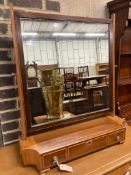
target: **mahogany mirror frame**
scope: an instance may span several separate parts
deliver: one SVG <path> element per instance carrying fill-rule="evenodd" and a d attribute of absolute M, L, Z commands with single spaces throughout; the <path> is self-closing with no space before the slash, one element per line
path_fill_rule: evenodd
<path fill-rule="evenodd" d="M 62 127 L 80 122 L 110 115 L 114 113 L 114 89 L 113 91 L 114 81 L 113 77 L 114 72 L 113 68 L 112 49 L 112 42 L 113 44 L 112 35 L 112 20 L 108 19 L 99 19 L 83 17 L 66 16 L 53 14 L 41 13 L 26 12 L 14 10 L 12 10 L 12 25 L 13 39 L 15 51 L 16 66 L 17 76 L 18 87 L 19 97 L 20 110 L 21 122 L 22 137 L 23 139 L 30 135 L 43 132 L 46 131 L 52 130 L 56 128 Z M 24 55 L 23 50 L 22 39 L 20 23 L 20 18 L 25 18 L 38 19 L 36 18 L 43 19 L 58 20 L 65 21 L 67 20 L 71 21 L 93 23 L 101 23 L 108 24 L 109 28 L 109 79 L 109 83 L 110 103 L 110 108 L 106 110 L 97 111 L 86 114 L 78 115 L 74 118 L 68 119 L 62 121 L 50 123 L 44 123 L 43 125 L 32 127 L 31 124 L 28 93 L 27 90 L 26 71 L 25 73 Z"/>

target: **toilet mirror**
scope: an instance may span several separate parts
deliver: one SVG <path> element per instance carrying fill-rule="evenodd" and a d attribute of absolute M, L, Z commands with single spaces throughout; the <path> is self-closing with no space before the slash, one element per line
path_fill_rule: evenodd
<path fill-rule="evenodd" d="M 16 57 L 17 73 L 20 101 L 20 106 L 22 118 L 26 124 L 25 131 L 28 135 L 45 130 L 49 130 L 79 122 L 96 118 L 101 117 L 105 114 L 111 113 L 113 110 L 112 95 L 113 97 L 112 82 L 112 67 L 111 48 L 112 50 L 111 41 L 112 34 L 111 27 L 111 20 L 101 19 L 95 19 L 75 17 L 70 17 L 58 15 L 44 14 L 37 14 L 14 11 L 13 16 L 13 34 Z M 60 111 L 58 115 L 58 110 Z"/>

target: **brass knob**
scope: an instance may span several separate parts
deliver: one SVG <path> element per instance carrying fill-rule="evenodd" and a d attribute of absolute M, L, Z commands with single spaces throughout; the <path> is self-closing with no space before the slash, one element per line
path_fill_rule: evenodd
<path fill-rule="evenodd" d="M 56 156 L 54 156 L 53 159 L 53 164 L 55 165 L 59 165 L 58 157 Z"/>
<path fill-rule="evenodd" d="M 117 143 L 118 141 L 120 144 L 124 143 L 124 140 L 122 140 L 121 136 L 116 136 Z"/>
<path fill-rule="evenodd" d="M 116 138 L 119 143 L 121 141 L 120 136 L 117 136 Z"/>

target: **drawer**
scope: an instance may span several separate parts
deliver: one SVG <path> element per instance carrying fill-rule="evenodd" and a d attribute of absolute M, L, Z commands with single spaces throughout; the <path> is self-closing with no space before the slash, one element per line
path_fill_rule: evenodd
<path fill-rule="evenodd" d="M 123 143 L 125 139 L 125 131 L 123 130 L 121 131 L 120 131 L 113 133 L 108 136 L 109 140 L 108 144 L 110 145 L 118 143 Z"/>
<path fill-rule="evenodd" d="M 62 150 L 55 151 L 51 153 L 45 154 L 47 155 L 42 156 L 42 161 L 45 169 L 46 168 L 53 167 L 54 166 L 53 161 L 54 161 L 53 158 L 55 156 L 57 156 L 59 162 L 62 163 L 60 162 L 65 162 L 67 160 L 66 157 L 66 149 L 62 149 Z"/>
<path fill-rule="evenodd" d="M 114 170 L 109 173 L 105 174 L 108 175 L 130 175 L 131 173 L 131 163 L 130 163 L 123 165 L 118 168 Z"/>
<path fill-rule="evenodd" d="M 71 146 L 68 148 L 69 158 L 71 160 L 82 156 L 93 152 L 106 147 L 107 145 L 107 138 L 108 137 L 104 136 L 96 139 L 86 141 L 75 145 Z"/>

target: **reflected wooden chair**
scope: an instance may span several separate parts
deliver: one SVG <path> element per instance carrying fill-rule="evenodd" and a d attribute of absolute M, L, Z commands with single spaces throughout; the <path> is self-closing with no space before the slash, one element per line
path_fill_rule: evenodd
<path fill-rule="evenodd" d="M 79 68 L 78 66 L 78 71 L 79 77 L 88 76 L 89 76 L 89 67 L 87 66 L 80 66 Z"/>
<path fill-rule="evenodd" d="M 60 67 L 59 68 L 55 68 L 55 70 L 57 70 L 59 74 L 64 76 L 64 68 Z"/>
<path fill-rule="evenodd" d="M 65 95 L 68 96 L 70 95 L 68 94 L 74 93 L 75 89 L 74 76 L 74 68 L 72 67 L 66 67 L 68 68 L 64 68 L 64 79 L 65 91 Z"/>
<path fill-rule="evenodd" d="M 68 68 L 64 68 L 64 79 L 65 81 L 69 81 L 74 79 L 74 67 L 66 67 Z"/>
<path fill-rule="evenodd" d="M 89 67 L 87 66 L 81 66 L 79 67 L 78 68 L 78 76 L 80 77 L 89 76 Z M 88 81 L 87 84 L 90 84 L 90 81 Z"/>
<path fill-rule="evenodd" d="M 73 80 L 68 81 L 70 80 L 64 82 L 65 93 L 65 95 L 69 100 L 71 96 L 75 94 L 75 81 Z"/>
<path fill-rule="evenodd" d="M 88 112 L 88 100 L 87 96 L 85 97 L 84 98 L 83 86 L 82 88 L 82 83 L 78 81 L 73 77 L 72 76 L 70 77 L 69 75 L 68 79 L 65 79 L 65 94 L 64 99 L 67 103 L 68 100 L 68 105 L 67 104 L 64 106 L 68 106 L 68 110 L 70 112 L 74 114 L 81 114 L 87 112 Z"/>
<path fill-rule="evenodd" d="M 82 82 L 78 81 L 76 77 L 74 75 L 74 68 L 70 67 L 71 68 L 65 68 L 64 74 L 65 90 L 65 94 L 67 98 L 65 98 L 69 100 L 69 112 L 73 113 L 74 114 L 80 114 L 84 113 L 88 111 L 88 98 L 86 97 L 84 97 L 83 86 L 82 87 Z"/>
<path fill-rule="evenodd" d="M 82 84 L 82 82 L 77 80 L 77 79 L 74 75 L 74 68 L 70 67 L 71 68 L 65 68 L 64 74 L 65 90 L 65 100 L 68 99 L 69 101 L 69 111 L 74 114 L 81 114 L 87 112 L 88 112 L 88 96 L 84 97 L 84 92 Z"/>
<path fill-rule="evenodd" d="M 64 75 L 65 89 L 66 95 L 67 93 L 70 97 L 73 96 L 77 96 L 77 94 L 81 94 L 83 91 L 82 82 L 77 80 L 77 79 L 74 74 L 74 68 L 72 67 L 67 67 L 69 68 L 65 68 L 64 71 Z"/>

